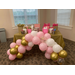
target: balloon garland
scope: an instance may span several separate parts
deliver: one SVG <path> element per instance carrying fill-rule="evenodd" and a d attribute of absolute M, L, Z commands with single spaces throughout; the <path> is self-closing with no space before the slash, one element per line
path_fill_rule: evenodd
<path fill-rule="evenodd" d="M 13 41 L 10 45 L 10 48 L 12 48 L 7 50 L 7 54 L 9 55 L 9 60 L 15 60 L 16 58 L 20 59 L 24 56 L 22 55 L 27 51 L 25 50 L 30 51 L 34 45 L 39 45 L 39 48 L 42 52 L 45 51 L 45 56 L 47 59 L 51 59 L 55 61 L 59 60 L 61 58 L 65 58 L 67 56 L 67 52 L 64 50 L 63 49 L 60 45 L 59 45 L 52 39 L 50 34 L 48 33 L 44 34 L 42 31 L 36 32 L 38 31 L 32 31 L 32 32 L 27 34 L 23 37 L 21 38 L 23 39 L 18 39 L 15 44 Z"/>

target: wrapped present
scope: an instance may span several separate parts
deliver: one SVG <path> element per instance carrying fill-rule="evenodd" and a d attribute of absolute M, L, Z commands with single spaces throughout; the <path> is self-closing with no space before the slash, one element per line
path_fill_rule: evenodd
<path fill-rule="evenodd" d="M 53 27 L 50 27 L 49 29 L 49 33 L 51 33 L 52 35 L 53 31 Z"/>
<path fill-rule="evenodd" d="M 34 30 L 35 30 L 39 29 L 40 31 L 40 24 L 34 24 Z"/>
<path fill-rule="evenodd" d="M 38 31 L 38 33 L 40 29 L 38 28 L 40 27 L 36 27 L 35 26 L 34 31 Z"/>
<path fill-rule="evenodd" d="M 58 24 L 53 24 L 54 30 L 55 28 L 57 32 L 58 29 Z"/>

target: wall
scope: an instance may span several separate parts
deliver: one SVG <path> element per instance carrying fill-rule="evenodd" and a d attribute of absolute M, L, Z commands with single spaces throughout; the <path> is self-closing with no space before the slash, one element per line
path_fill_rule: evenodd
<path fill-rule="evenodd" d="M 74 9 L 74 13 L 73 24 L 73 28 L 71 29 L 58 28 L 61 33 L 62 34 L 64 38 L 74 41 L 75 41 L 75 20 L 74 22 L 75 18 L 75 11 Z M 57 9 L 47 9 L 46 12 L 46 20 L 47 24 L 49 21 L 51 25 L 52 24 L 55 22 L 55 10 Z"/>
<path fill-rule="evenodd" d="M 11 9 L 0 9 L 0 28 L 5 28 L 6 32 L 6 37 L 8 38 L 12 38 L 16 32 L 17 33 L 18 33 L 18 29 L 14 29 L 12 28 L 12 24 L 9 10 Z M 38 20 L 41 25 L 41 29 L 45 21 L 45 9 L 39 9 L 39 16 L 40 14 L 39 20 Z"/>

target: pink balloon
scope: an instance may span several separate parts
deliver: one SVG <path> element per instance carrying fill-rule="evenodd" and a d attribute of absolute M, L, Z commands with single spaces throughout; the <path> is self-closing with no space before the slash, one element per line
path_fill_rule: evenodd
<path fill-rule="evenodd" d="M 10 54 L 9 56 L 9 60 L 14 60 L 16 57 L 16 55 L 14 55 Z"/>
<path fill-rule="evenodd" d="M 20 46 L 21 45 L 21 41 L 23 40 L 19 39 L 16 41 L 16 44 Z"/>
<path fill-rule="evenodd" d="M 30 51 L 32 48 L 33 47 L 26 46 L 27 51 Z"/>
<path fill-rule="evenodd" d="M 37 34 L 38 37 L 40 38 L 44 36 L 44 33 L 41 31 L 40 30 Z"/>
<path fill-rule="evenodd" d="M 10 55 L 10 49 L 7 50 L 7 55 Z"/>
<path fill-rule="evenodd" d="M 12 42 L 10 45 L 10 48 L 12 48 L 16 46 L 16 43 Z"/>
<path fill-rule="evenodd" d="M 46 43 L 42 43 L 39 45 L 39 49 L 42 51 L 43 51 L 47 50 L 47 46 Z"/>
<path fill-rule="evenodd" d="M 29 42 L 31 42 L 33 38 L 33 37 L 30 33 L 25 35 L 25 40 Z"/>
<path fill-rule="evenodd" d="M 54 51 L 53 50 L 52 47 L 48 47 L 46 52 L 50 54 Z"/>
<path fill-rule="evenodd" d="M 49 59 L 50 59 L 50 54 L 46 52 L 45 55 L 46 58 Z"/>
<path fill-rule="evenodd" d="M 21 53 L 25 53 L 26 49 L 25 46 L 20 45 L 18 48 L 18 52 Z"/>
<path fill-rule="evenodd" d="M 33 44 L 37 45 L 38 44 L 41 42 L 40 38 L 36 36 L 32 39 Z"/>
<path fill-rule="evenodd" d="M 51 35 L 48 33 L 47 33 L 43 36 L 47 39 L 51 38 Z"/>

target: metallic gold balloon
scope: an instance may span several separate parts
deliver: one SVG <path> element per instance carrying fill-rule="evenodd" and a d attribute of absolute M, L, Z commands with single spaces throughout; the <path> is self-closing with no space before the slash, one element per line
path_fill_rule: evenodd
<path fill-rule="evenodd" d="M 22 53 L 18 53 L 17 56 L 17 58 L 21 59 L 23 56 L 23 54 Z"/>
<path fill-rule="evenodd" d="M 23 35 L 22 40 L 25 40 L 25 36 L 24 37 Z"/>
<path fill-rule="evenodd" d="M 50 56 L 52 60 L 57 60 L 58 58 L 58 54 L 54 52 L 50 55 Z"/>
<path fill-rule="evenodd" d="M 22 40 L 21 43 L 24 47 L 25 46 L 29 44 L 28 43 L 26 40 Z"/>
<path fill-rule="evenodd" d="M 59 56 L 63 58 L 65 58 L 67 56 L 67 52 L 64 50 L 62 50 L 59 52 Z"/>
<path fill-rule="evenodd" d="M 13 55 L 18 53 L 18 50 L 15 48 L 11 48 L 10 51 L 11 55 L 12 53 Z"/>
<path fill-rule="evenodd" d="M 19 46 L 17 45 L 15 47 L 17 50 Z"/>

